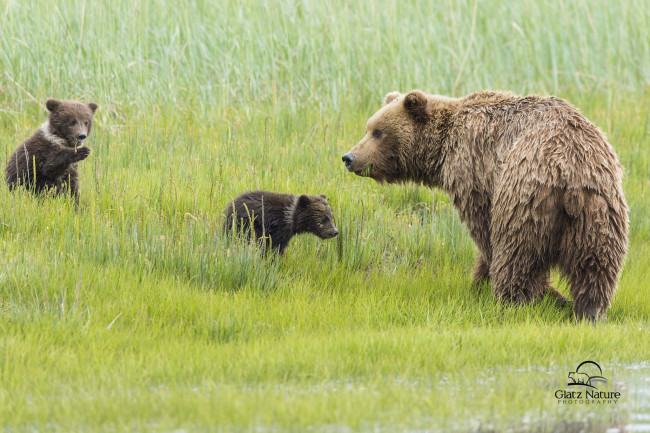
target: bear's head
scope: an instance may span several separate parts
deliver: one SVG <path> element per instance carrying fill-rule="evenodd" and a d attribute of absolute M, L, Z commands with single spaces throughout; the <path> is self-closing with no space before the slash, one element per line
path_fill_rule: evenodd
<path fill-rule="evenodd" d="M 49 132 L 52 134 L 65 140 L 66 144 L 71 147 L 81 146 L 85 140 L 90 134 L 92 126 L 93 116 L 98 107 L 96 103 L 92 102 L 88 103 L 83 103 L 75 101 L 68 101 L 52 99 L 46 100 L 46 107 L 50 113 L 49 118 Z"/>
<path fill-rule="evenodd" d="M 395 183 L 410 180 L 423 181 L 422 177 L 432 170 L 431 164 L 435 165 L 441 145 L 441 140 L 437 133 L 439 120 L 447 118 L 444 108 L 448 98 L 425 95 L 422 91 L 415 90 L 403 95 L 395 91 L 387 94 L 384 100 L 384 106 L 369 119 L 366 126 L 366 136 L 342 157 L 347 170 L 361 176 L 369 177 L 381 182 Z"/>
<path fill-rule="evenodd" d="M 325 195 L 314 196 L 300 195 L 296 202 L 296 207 L 294 213 L 294 221 L 296 233 L 304 233 L 306 232 L 314 234 L 322 239 L 328 239 L 337 236 L 339 233 L 333 222 L 333 214 Z"/>

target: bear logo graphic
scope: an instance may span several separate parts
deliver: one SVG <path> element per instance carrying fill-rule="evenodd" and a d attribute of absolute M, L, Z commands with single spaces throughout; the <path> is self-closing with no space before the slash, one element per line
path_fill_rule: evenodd
<path fill-rule="evenodd" d="M 604 384 L 607 383 L 607 379 L 602 376 L 602 370 L 598 364 L 592 361 L 584 361 L 577 367 L 575 372 L 571 372 L 567 375 L 572 382 L 567 384 L 569 386 L 581 385 L 591 387 L 591 388 L 598 389 L 595 385 L 600 382 Z M 586 370 L 597 374 L 590 375 L 589 373 L 579 371 L 584 365 L 583 371 Z M 589 367 L 589 365 L 594 365 L 595 367 Z"/>

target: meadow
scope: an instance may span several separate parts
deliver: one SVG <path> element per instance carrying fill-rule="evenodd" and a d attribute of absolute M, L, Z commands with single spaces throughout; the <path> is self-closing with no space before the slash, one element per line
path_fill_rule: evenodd
<path fill-rule="evenodd" d="M 595 431 L 650 431 L 650 9 L 644 0 L 492 1 L 399 2 L 395 1 L 170 1 L 0 0 L 0 163 L 46 119 L 45 100 L 49 97 L 97 102 L 100 106 L 90 138 L 91 156 L 80 164 L 82 195 L 79 211 L 66 197 L 40 198 L 0 186 L 0 429 L 11 432 L 250 431 L 386 432 L 403 431 Z M 502 305 L 493 298 L 490 287 L 471 288 L 475 248 L 445 194 L 415 185 L 383 185 L 348 174 L 339 158 L 365 134 L 365 123 L 389 91 L 417 89 L 456 97 L 486 88 L 567 98 L 606 133 L 625 168 L 624 188 L 630 209 L 630 249 L 607 322 L 593 326 L 574 322 L 570 309 L 557 309 L 552 299 L 521 307 Z M 225 241 L 220 234 L 223 208 L 239 192 L 256 189 L 328 195 L 340 236 L 326 242 L 311 236 L 296 236 L 281 259 L 264 258 L 249 243 Z M 568 373 L 584 360 L 598 361 L 609 381 L 607 389 L 622 392 L 617 404 L 559 404 L 553 393 L 566 385 Z M 567 284 L 554 274 L 559 289 L 568 294 Z"/>

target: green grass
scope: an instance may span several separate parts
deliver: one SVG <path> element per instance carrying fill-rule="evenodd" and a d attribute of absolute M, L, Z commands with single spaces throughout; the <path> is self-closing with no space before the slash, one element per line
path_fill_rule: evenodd
<path fill-rule="evenodd" d="M 8 431 L 380 431 L 568 431 L 588 424 L 592 432 L 641 421 L 648 411 L 650 340 L 650 116 L 650 11 L 644 1 L 565 1 L 553 6 L 535 2 L 430 2 L 420 6 L 403 2 L 190 2 L 73 1 L 5 2 L 0 4 L 0 164 L 45 118 L 44 100 L 50 96 L 95 101 L 101 105 L 89 143 L 94 153 L 80 165 L 83 195 L 78 213 L 66 198 L 38 198 L 0 186 L 0 426 Z M 630 208 L 630 250 L 607 323 L 590 327 L 573 322 L 570 310 L 557 310 L 551 299 L 517 309 L 496 303 L 488 288 L 470 288 L 475 249 L 445 195 L 414 185 L 388 187 L 346 173 L 339 157 L 363 136 L 365 123 L 388 91 L 415 89 L 459 96 L 485 87 L 566 97 L 606 132 L 626 169 L 624 187 Z M 296 237 L 281 260 L 264 259 L 251 245 L 221 240 L 222 209 L 238 193 L 255 188 L 329 196 L 341 237 L 326 242 L 309 236 Z M 601 363 L 611 389 L 623 390 L 623 398 L 615 407 L 559 406 L 552 392 L 565 386 L 567 373 L 588 358 Z"/>

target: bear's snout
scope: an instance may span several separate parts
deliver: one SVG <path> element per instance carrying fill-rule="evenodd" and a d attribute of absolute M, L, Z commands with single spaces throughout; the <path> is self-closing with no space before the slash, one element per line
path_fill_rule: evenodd
<path fill-rule="evenodd" d="M 339 233 L 338 229 L 335 226 L 334 228 L 325 230 L 317 234 L 321 239 L 331 239 L 337 236 Z"/>
<path fill-rule="evenodd" d="M 353 160 L 354 162 L 355 156 L 351 153 L 347 153 L 342 156 L 342 160 L 345 164 L 348 171 L 352 171 L 352 167 L 351 167 Z"/>
<path fill-rule="evenodd" d="M 87 138 L 87 134 L 85 132 L 81 132 L 77 134 L 77 138 L 80 140 L 83 140 Z"/>

